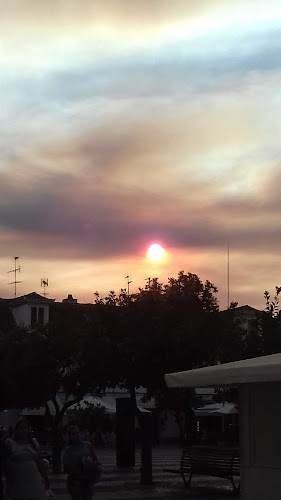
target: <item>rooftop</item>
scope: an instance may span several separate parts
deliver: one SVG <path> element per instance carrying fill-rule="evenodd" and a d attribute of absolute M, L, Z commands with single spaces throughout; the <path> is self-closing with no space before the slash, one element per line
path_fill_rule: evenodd
<path fill-rule="evenodd" d="M 13 306 L 13 307 L 24 304 L 24 303 L 31 302 L 50 303 L 54 302 L 54 299 L 49 299 L 45 297 L 40 295 L 36 292 L 32 292 L 22 296 L 9 299 L 1 299 L 1 300 L 6 302 L 9 306 Z"/>

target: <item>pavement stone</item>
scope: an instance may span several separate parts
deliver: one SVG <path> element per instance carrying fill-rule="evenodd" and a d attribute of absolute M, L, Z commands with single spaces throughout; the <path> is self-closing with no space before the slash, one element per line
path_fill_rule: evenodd
<path fill-rule="evenodd" d="M 96 452 L 98 457 L 104 468 L 101 480 L 95 487 L 94 500 L 137 500 L 141 499 L 148 500 L 156 499 L 177 500 L 228 500 L 231 498 L 239 499 L 239 495 L 234 495 L 230 482 L 223 479 L 201 476 L 192 478 L 191 488 L 186 489 L 180 476 L 170 473 L 163 472 L 162 468 L 169 467 L 167 468 L 176 467 L 179 462 L 181 450 L 174 447 L 158 447 L 153 449 L 153 485 L 140 485 L 140 478 L 141 454 L 140 448 L 136 450 L 136 463 L 134 468 L 120 468 L 116 466 L 116 454 L 115 449 L 97 449 Z M 63 474 L 57 475 L 50 474 L 50 484 L 56 500 L 67 500 L 69 497 L 66 491 L 66 475 Z"/>

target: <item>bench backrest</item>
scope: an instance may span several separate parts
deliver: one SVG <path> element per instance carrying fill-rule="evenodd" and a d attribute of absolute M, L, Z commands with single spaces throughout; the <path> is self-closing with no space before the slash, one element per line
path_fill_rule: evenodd
<path fill-rule="evenodd" d="M 211 474 L 216 474 L 224 476 L 227 476 L 231 474 L 235 475 L 239 475 L 240 465 L 238 450 L 218 448 L 195 448 L 191 447 L 183 450 L 180 462 L 180 469 L 194 472 L 192 473 Z"/>

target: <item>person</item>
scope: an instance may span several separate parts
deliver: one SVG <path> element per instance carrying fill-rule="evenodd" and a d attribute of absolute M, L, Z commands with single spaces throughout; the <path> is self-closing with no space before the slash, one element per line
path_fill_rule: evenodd
<path fill-rule="evenodd" d="M 89 441 L 83 441 L 78 427 L 75 425 L 71 425 L 68 429 L 67 433 L 69 445 L 66 448 L 63 457 L 63 461 L 64 471 L 68 474 L 67 481 L 67 489 L 72 499 L 73 500 L 89 500 L 92 498 L 94 491 L 94 485 L 98 479 L 102 468 L 99 463 L 93 447 Z"/>
<path fill-rule="evenodd" d="M 91 437 L 90 433 L 88 429 L 83 429 L 81 433 L 81 437 L 83 441 L 86 441 L 91 443 Z"/>
<path fill-rule="evenodd" d="M 99 445 L 106 446 L 106 442 L 103 430 L 102 430 L 101 426 L 99 426 L 95 429 L 94 436 L 94 443 L 95 445 Z"/>
<path fill-rule="evenodd" d="M 208 433 L 206 428 L 203 428 L 201 436 L 201 443 L 202 445 L 206 445 L 208 440 Z"/>
<path fill-rule="evenodd" d="M 39 445 L 36 439 L 32 437 L 31 430 L 27 422 L 21 419 L 16 425 L 13 437 L 6 439 L 5 446 L 5 465 L 6 487 L 5 495 L 8 500 L 25 499 L 48 500 L 49 483 L 47 470 L 42 461 L 40 455 L 40 450 Z"/>

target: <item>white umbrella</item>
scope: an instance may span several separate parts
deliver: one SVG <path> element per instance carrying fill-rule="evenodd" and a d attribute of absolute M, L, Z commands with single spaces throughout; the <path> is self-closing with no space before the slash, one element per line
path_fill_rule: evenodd
<path fill-rule="evenodd" d="M 84 398 L 78 403 L 74 404 L 67 409 L 69 410 L 78 408 L 81 409 L 85 409 L 90 405 L 98 406 L 99 407 L 103 407 L 107 413 L 114 413 L 116 412 L 115 408 L 101 399 L 96 397 L 90 396 L 88 396 Z"/>
<path fill-rule="evenodd" d="M 228 403 L 224 403 L 220 405 L 220 407 L 212 412 L 213 413 L 220 415 L 225 415 L 238 414 L 238 409 L 237 409 L 235 404 Z"/>
<path fill-rule="evenodd" d="M 196 416 L 215 416 L 214 413 L 216 411 L 219 409 L 220 405 L 219 403 L 213 403 L 211 404 L 207 404 L 202 407 L 192 409 L 194 410 L 195 417 Z"/>
<path fill-rule="evenodd" d="M 238 411 L 235 405 L 231 403 L 222 403 L 219 408 L 213 411 L 213 414 L 217 415 L 222 417 L 222 432 L 225 432 L 225 418 L 227 415 L 231 415 L 238 414 Z"/>
<path fill-rule="evenodd" d="M 21 415 L 24 416 L 44 416 L 46 412 L 45 407 L 42 407 L 38 408 L 27 408 L 21 411 Z"/>
<path fill-rule="evenodd" d="M 236 404 L 225 402 L 223 403 L 218 403 L 208 404 L 202 407 L 194 409 L 194 412 L 196 416 L 208 416 L 236 414 L 238 413 L 238 411 L 235 405 Z"/>
<path fill-rule="evenodd" d="M 139 405 L 137 405 L 137 409 L 142 413 L 151 413 L 151 411 L 146 409 L 143 407 Z"/>
<path fill-rule="evenodd" d="M 116 412 L 116 406 L 111 404 L 100 398 L 91 396 L 87 396 L 80 401 L 80 402 L 75 404 L 70 407 L 69 406 L 69 410 L 77 408 L 83 409 L 87 408 L 89 404 L 92 405 L 104 408 L 106 412 L 106 413 L 115 414 Z M 150 413 L 150 411 L 144 408 L 140 405 L 137 405 L 137 409 L 142 413 Z"/>
<path fill-rule="evenodd" d="M 46 413 L 45 405 L 41 407 L 37 408 L 27 408 L 21 411 L 20 414 L 23 416 L 44 416 Z M 54 405 L 52 401 L 51 400 L 47 402 L 51 415 L 55 415 L 56 414 L 56 410 Z M 58 400 L 59 409 L 60 408 L 62 407 L 62 404 L 60 400 Z"/>

